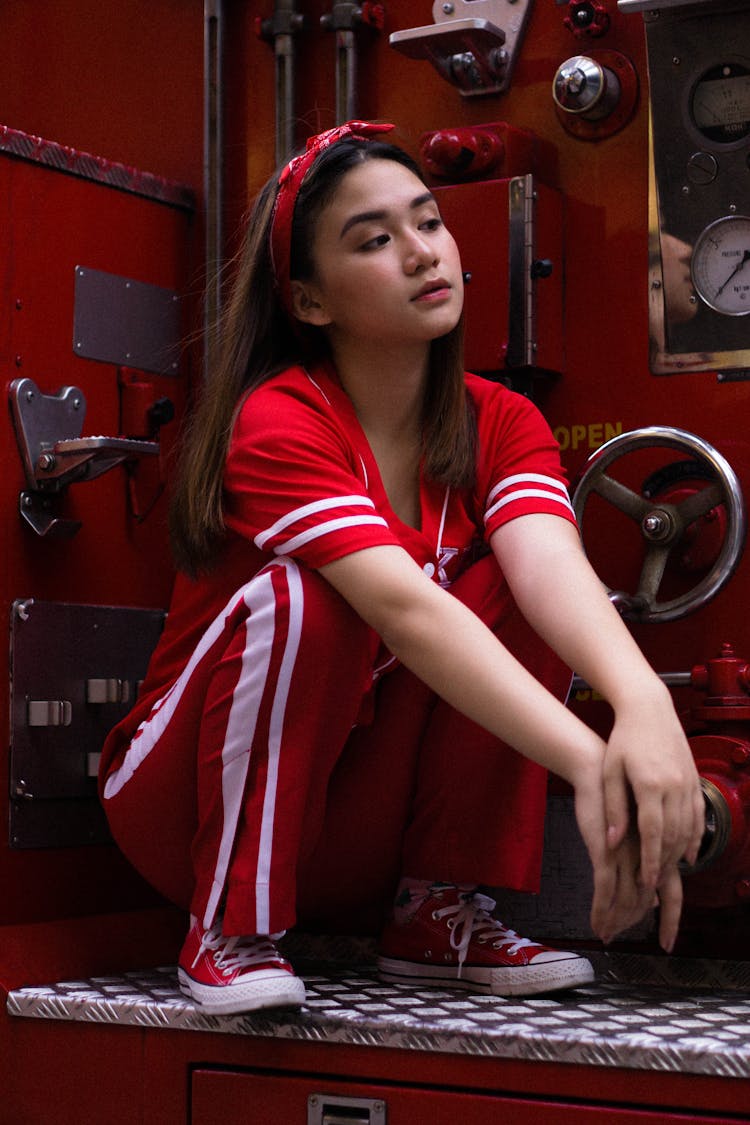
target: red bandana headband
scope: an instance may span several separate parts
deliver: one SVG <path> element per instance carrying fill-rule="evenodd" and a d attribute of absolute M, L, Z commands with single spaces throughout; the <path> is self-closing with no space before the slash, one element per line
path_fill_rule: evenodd
<path fill-rule="evenodd" d="M 340 140 L 351 138 L 369 140 L 375 135 L 388 132 L 395 127 L 390 124 L 376 124 L 358 121 L 351 121 L 308 139 L 305 151 L 291 160 L 283 169 L 279 178 L 279 184 L 271 223 L 270 242 L 271 261 L 277 288 L 283 306 L 290 315 L 292 307 L 290 275 L 290 259 L 293 215 L 298 193 L 310 168 L 319 154 Z"/>

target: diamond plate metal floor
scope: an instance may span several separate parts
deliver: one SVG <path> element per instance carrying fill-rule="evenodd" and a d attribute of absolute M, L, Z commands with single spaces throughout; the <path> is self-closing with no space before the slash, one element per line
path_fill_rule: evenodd
<path fill-rule="evenodd" d="M 212 1017 L 203 1014 L 179 992 L 174 968 L 13 990 L 7 1007 L 12 1016 L 119 1024 L 362 1045 L 447 1053 L 632 1068 L 729 1077 L 750 1077 L 750 990 L 738 991 L 737 987 L 704 989 L 671 983 L 621 983 L 606 979 L 580 989 L 547 997 L 502 999 L 447 990 L 419 990 L 380 983 L 370 964 L 326 967 L 325 971 L 301 971 L 307 987 L 307 1002 L 300 1011 L 279 1010 L 234 1017 Z M 679 974 L 679 962 L 668 961 L 670 972 Z M 695 967 L 682 970 L 686 980 L 695 976 Z M 747 981 L 747 963 L 743 963 L 742 978 Z"/>

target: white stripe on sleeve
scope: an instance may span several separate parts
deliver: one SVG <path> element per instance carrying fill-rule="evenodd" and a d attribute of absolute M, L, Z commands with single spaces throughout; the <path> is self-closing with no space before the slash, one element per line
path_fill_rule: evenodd
<path fill-rule="evenodd" d="M 259 549 L 263 549 L 269 540 L 290 526 L 312 515 L 335 508 L 364 507 L 374 510 L 374 504 L 368 496 L 348 495 L 350 496 L 332 497 L 312 502 L 288 512 L 267 529 L 259 533 L 254 539 L 254 543 Z"/>
<path fill-rule="evenodd" d="M 531 498 L 539 498 L 558 505 L 573 516 L 575 514 L 567 494 L 567 489 L 559 482 L 552 478 L 541 477 L 537 474 L 529 474 L 523 477 L 509 478 L 493 489 L 488 498 L 489 502 L 501 492 L 505 491 L 510 483 L 518 481 L 526 483 L 533 479 L 549 484 L 550 488 L 513 487 L 503 496 L 487 508 L 484 517 L 485 525 L 489 522 L 493 515 L 509 504 Z M 557 491 L 552 491 L 552 486 Z"/>

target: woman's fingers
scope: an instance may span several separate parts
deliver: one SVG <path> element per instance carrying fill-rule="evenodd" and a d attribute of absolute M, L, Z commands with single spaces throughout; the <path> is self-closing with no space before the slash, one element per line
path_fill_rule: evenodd
<path fill-rule="evenodd" d="M 625 838 L 628 828 L 630 816 L 629 797 L 629 791 L 624 771 L 616 765 L 612 765 L 611 757 L 605 759 L 603 775 L 603 788 L 604 810 L 606 829 L 606 841 L 608 846 L 613 849 L 618 847 Z"/>
<path fill-rule="evenodd" d="M 660 906 L 659 935 L 659 943 L 667 953 L 671 953 L 674 947 L 678 931 L 683 899 L 683 891 L 680 873 L 675 865 L 666 871 L 663 875 L 658 888 L 658 894 Z"/>

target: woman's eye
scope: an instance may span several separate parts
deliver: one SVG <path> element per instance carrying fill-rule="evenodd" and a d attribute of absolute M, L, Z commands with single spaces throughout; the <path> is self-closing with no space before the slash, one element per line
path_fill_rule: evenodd
<path fill-rule="evenodd" d="M 428 219 L 420 224 L 420 229 L 431 231 L 438 229 L 442 226 L 442 221 L 440 217 L 435 216 Z"/>
<path fill-rule="evenodd" d="M 386 244 L 389 240 L 389 236 L 383 233 L 373 237 L 361 245 L 360 250 L 369 250 L 376 249 Z"/>

